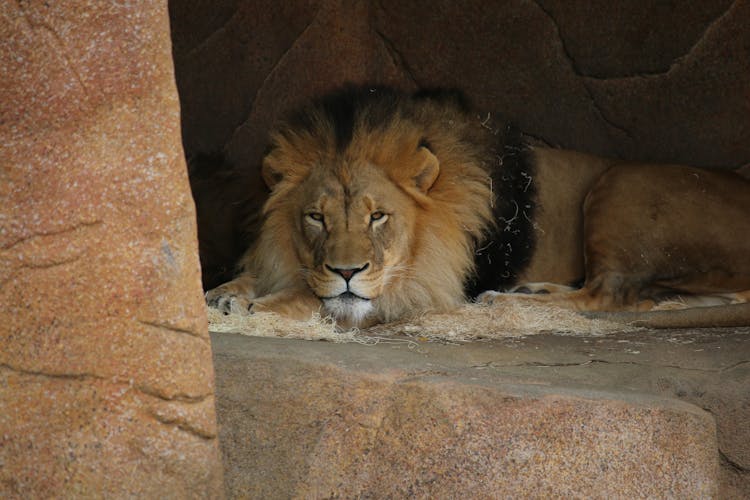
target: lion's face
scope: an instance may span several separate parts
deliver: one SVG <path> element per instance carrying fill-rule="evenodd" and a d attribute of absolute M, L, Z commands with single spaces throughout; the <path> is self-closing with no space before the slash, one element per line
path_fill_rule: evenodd
<path fill-rule="evenodd" d="M 407 270 L 413 239 L 416 207 L 414 200 L 385 175 L 383 170 L 366 164 L 356 166 L 357 175 L 350 179 L 345 172 L 326 169 L 315 169 L 305 183 L 298 187 L 298 201 L 295 205 L 297 229 L 295 236 L 295 244 L 305 280 L 314 294 L 321 299 L 327 312 L 338 318 L 357 324 L 373 310 L 373 302 L 382 294 L 389 283 Z"/>

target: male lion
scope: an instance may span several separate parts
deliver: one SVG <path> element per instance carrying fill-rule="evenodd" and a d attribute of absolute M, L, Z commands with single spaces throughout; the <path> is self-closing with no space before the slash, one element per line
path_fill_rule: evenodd
<path fill-rule="evenodd" d="M 262 175 L 271 192 L 263 210 L 263 224 L 257 239 L 241 260 L 239 276 L 205 294 L 209 304 L 232 312 L 270 311 L 305 320 L 316 312 L 333 316 L 341 326 L 367 326 L 433 311 L 450 311 L 481 291 L 511 287 L 528 295 L 488 292 L 479 296 L 482 302 L 501 305 L 508 299 L 553 303 L 585 311 L 642 311 L 677 293 L 702 294 L 693 302 L 699 305 L 747 301 L 750 296 L 750 183 L 736 174 L 677 166 L 625 165 L 582 154 L 545 148 L 520 147 L 488 122 L 470 114 L 457 94 L 436 92 L 406 96 L 388 89 L 348 88 L 312 103 L 272 130 L 270 151 L 263 160 Z M 657 311 L 630 317 L 662 326 L 693 324 L 750 324 L 748 304 L 739 307 L 703 308 L 697 317 L 664 321 Z M 535 283 L 549 281 L 567 285 L 585 280 L 582 289 Z"/>
<path fill-rule="evenodd" d="M 491 174 L 499 158 L 498 139 L 466 111 L 458 95 L 437 92 L 406 96 L 385 88 L 369 89 L 348 88 L 311 104 L 278 126 L 271 132 L 271 149 L 262 162 L 262 176 L 272 192 L 264 207 L 265 219 L 258 239 L 240 261 L 241 272 L 235 279 L 206 293 L 208 302 L 226 311 L 274 311 L 293 318 L 307 319 L 316 311 L 333 316 L 341 326 L 360 326 L 389 321 L 425 312 L 451 310 L 464 302 L 464 285 L 474 268 L 474 250 L 492 224 L 494 197 Z"/>

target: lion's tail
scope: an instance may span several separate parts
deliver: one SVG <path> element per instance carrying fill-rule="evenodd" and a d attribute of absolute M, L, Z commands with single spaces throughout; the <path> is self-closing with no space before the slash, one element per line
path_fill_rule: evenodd
<path fill-rule="evenodd" d="M 602 319 L 637 326 L 655 328 L 687 328 L 710 327 L 735 327 L 750 326 L 750 303 L 735 304 L 706 307 L 697 307 L 679 310 L 650 311 L 642 312 L 582 312 L 587 318 Z"/>

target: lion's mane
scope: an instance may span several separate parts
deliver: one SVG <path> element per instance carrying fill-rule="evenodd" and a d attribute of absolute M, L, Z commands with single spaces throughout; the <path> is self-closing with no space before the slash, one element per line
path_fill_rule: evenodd
<path fill-rule="evenodd" d="M 264 207 L 264 223 L 258 239 L 240 265 L 255 275 L 256 296 L 262 296 L 300 285 L 301 268 L 293 233 L 300 231 L 298 207 L 292 194 L 296 186 L 309 181 L 311 168 L 344 157 L 351 163 L 361 160 L 383 167 L 390 179 L 399 179 L 398 137 L 419 136 L 421 141 L 439 160 L 439 175 L 427 193 L 418 199 L 414 234 L 400 236 L 410 238 L 410 257 L 397 279 L 392 280 L 374 304 L 375 321 L 389 321 L 429 311 L 445 311 L 460 305 L 464 299 L 464 286 L 474 269 L 475 251 L 493 224 L 492 162 L 499 158 L 495 145 L 497 138 L 484 129 L 479 119 L 469 114 L 460 99 L 450 93 L 429 93 L 410 97 L 388 89 L 347 89 L 314 102 L 275 127 L 271 134 L 271 147 L 264 166 L 264 176 L 273 189 Z M 284 177 L 268 165 L 272 163 L 287 165 Z"/>

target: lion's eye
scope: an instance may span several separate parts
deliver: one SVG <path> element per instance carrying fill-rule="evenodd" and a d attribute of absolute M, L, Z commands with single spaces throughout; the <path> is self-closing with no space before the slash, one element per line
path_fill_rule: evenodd
<path fill-rule="evenodd" d="M 316 212 L 310 212 L 306 214 L 306 215 L 309 219 L 316 222 L 321 223 L 324 221 L 324 216 L 322 213 Z"/>
<path fill-rule="evenodd" d="M 375 211 L 370 214 L 370 221 L 372 222 L 383 221 L 387 216 L 388 215 L 381 211 Z"/>

